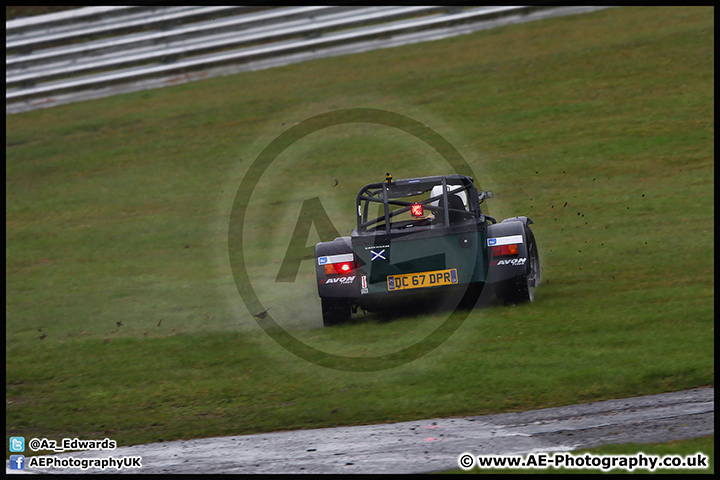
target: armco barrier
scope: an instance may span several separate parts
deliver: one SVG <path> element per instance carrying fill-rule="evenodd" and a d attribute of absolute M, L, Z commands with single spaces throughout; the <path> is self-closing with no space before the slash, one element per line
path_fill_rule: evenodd
<path fill-rule="evenodd" d="M 6 22 L 6 113 L 12 113 L 70 102 L 242 71 L 263 68 L 301 60 L 433 39 L 474 30 L 499 19 L 515 21 L 559 8 L 544 6 L 461 7 L 437 6 L 375 7 L 306 6 L 302 7 L 182 7 L 136 6 L 132 7 L 87 7 Z"/>

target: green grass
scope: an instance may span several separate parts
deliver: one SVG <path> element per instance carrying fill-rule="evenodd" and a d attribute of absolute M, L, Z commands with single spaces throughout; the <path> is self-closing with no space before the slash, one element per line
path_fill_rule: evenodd
<path fill-rule="evenodd" d="M 672 391 L 714 384 L 714 26 L 711 8 L 617 8 L 505 27 L 434 42 L 335 58 L 6 116 L 6 434 L 45 437 L 113 438 L 121 445 L 187 438 L 521 410 Z M 299 359 L 266 336 L 240 298 L 229 266 L 228 227 L 238 186 L 255 159 L 272 140 L 298 122 L 329 110 L 363 106 L 396 112 L 425 123 L 452 143 L 463 155 L 485 189 L 494 190 L 489 212 L 496 217 L 530 215 L 539 245 L 544 278 L 536 303 L 514 307 L 490 306 L 473 310 L 455 334 L 428 355 L 396 368 L 367 372 L 336 371 Z M 389 320 L 367 314 L 354 324 L 323 330 L 311 262 L 303 262 L 296 283 L 274 283 L 304 199 L 319 197 L 339 232 L 353 228 L 354 194 L 365 184 L 382 180 L 388 170 L 395 178 L 452 173 L 435 151 L 408 135 L 378 124 L 334 126 L 305 137 L 281 154 L 257 182 L 243 234 L 248 273 L 261 303 L 292 336 L 323 352 L 356 357 L 391 355 L 427 336 L 446 318 L 443 313 Z"/>

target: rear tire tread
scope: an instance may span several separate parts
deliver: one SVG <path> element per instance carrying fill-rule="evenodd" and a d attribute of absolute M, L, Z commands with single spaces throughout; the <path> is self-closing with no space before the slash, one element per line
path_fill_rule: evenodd
<path fill-rule="evenodd" d="M 325 327 L 343 324 L 348 322 L 351 317 L 351 305 L 349 300 L 342 298 L 321 298 L 323 323 Z"/>

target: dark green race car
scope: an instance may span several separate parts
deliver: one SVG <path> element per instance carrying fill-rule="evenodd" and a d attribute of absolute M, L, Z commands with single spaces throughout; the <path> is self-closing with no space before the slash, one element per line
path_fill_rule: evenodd
<path fill-rule="evenodd" d="M 385 182 L 366 185 L 358 193 L 356 202 L 357 226 L 348 237 L 340 237 L 330 242 L 319 242 L 315 248 L 316 274 L 324 324 L 328 326 L 347 322 L 358 309 L 372 311 L 428 304 L 453 306 L 459 303 L 472 308 L 483 289 L 490 286 L 498 297 L 507 304 L 532 301 L 534 288 L 539 284 L 540 272 L 538 249 L 529 225 L 533 222 L 525 216 L 509 218 L 499 222 L 482 212 L 481 205 L 492 193 L 477 190 L 471 177 L 452 175 L 395 180 L 388 173 Z"/>

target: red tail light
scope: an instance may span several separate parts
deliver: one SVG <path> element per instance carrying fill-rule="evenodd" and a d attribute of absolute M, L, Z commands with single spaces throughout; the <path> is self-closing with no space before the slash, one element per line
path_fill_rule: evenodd
<path fill-rule="evenodd" d="M 509 245 L 492 246 L 492 255 L 495 257 L 501 256 L 518 255 L 518 244 L 507 244 Z"/>
<path fill-rule="evenodd" d="M 343 263 L 339 263 L 333 264 L 337 273 L 340 274 L 345 274 L 349 273 L 353 270 L 354 266 L 354 262 L 341 262 Z"/>
<path fill-rule="evenodd" d="M 336 274 L 341 275 L 346 275 L 352 273 L 357 266 L 356 262 L 352 261 L 350 262 L 344 262 L 329 264 L 325 264 L 325 275 L 334 275 Z"/>

